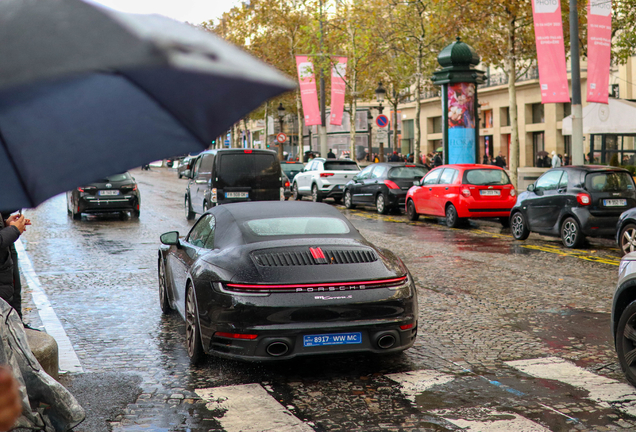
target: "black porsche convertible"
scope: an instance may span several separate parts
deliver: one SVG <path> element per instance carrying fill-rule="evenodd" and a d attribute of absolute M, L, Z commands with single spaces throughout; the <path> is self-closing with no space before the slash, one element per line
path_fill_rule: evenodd
<path fill-rule="evenodd" d="M 203 214 L 183 240 L 176 231 L 162 234 L 158 258 L 160 306 L 164 314 L 176 309 L 185 320 L 188 355 L 195 364 L 207 354 L 251 361 L 277 360 L 316 354 L 362 352 L 383 353 L 400 352 L 413 346 L 417 331 L 417 297 L 413 280 L 403 262 L 391 252 L 370 244 L 339 211 L 326 204 L 302 202 L 244 202 L 215 207 Z"/>

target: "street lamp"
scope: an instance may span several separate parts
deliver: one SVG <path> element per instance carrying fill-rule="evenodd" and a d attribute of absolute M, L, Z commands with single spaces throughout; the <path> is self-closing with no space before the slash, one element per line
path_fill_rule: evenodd
<path fill-rule="evenodd" d="M 386 93 L 386 91 L 383 86 L 381 82 L 380 81 L 377 88 L 375 91 L 376 99 L 379 104 L 378 110 L 381 115 L 383 111 L 383 107 L 382 104 L 384 101 Z"/>
<path fill-rule="evenodd" d="M 283 121 L 285 114 L 285 109 L 282 104 L 282 103 L 283 102 L 279 103 L 279 107 L 277 108 L 280 125 L 280 133 L 283 133 Z M 279 159 L 283 161 L 283 143 L 278 142 L 278 151 Z"/>

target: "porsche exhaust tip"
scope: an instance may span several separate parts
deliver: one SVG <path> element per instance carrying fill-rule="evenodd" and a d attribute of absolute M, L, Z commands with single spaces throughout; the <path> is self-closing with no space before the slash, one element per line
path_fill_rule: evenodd
<path fill-rule="evenodd" d="M 270 355 L 274 357 L 282 356 L 286 354 L 289 350 L 289 348 L 288 344 L 284 342 L 277 341 L 268 345 L 266 349 L 266 352 Z"/>
<path fill-rule="evenodd" d="M 390 334 L 386 334 L 377 339 L 377 343 L 378 347 L 382 349 L 388 349 L 394 346 L 396 342 L 396 338 L 392 335 Z"/>

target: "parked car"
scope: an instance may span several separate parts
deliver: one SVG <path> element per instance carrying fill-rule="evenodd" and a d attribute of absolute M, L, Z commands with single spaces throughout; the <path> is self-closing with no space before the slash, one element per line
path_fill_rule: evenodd
<path fill-rule="evenodd" d="M 281 164 L 282 171 L 284 172 L 291 182 L 295 177 L 299 173 L 303 171 L 305 167 L 304 163 L 296 161 L 282 161 Z"/>
<path fill-rule="evenodd" d="M 368 166 L 361 171 L 350 181 L 346 184 L 344 194 L 344 203 L 346 208 L 352 209 L 358 205 L 375 206 L 378 213 L 385 214 L 394 209 L 400 209 L 404 207 L 408 190 L 413 186 L 413 182 L 422 178 L 428 171 L 427 166 L 410 163 L 376 163 Z"/>
<path fill-rule="evenodd" d="M 123 217 L 128 211 L 134 219 L 139 218 L 140 214 L 140 193 L 135 179 L 127 172 L 125 173 L 112 175 L 100 180 L 75 189 L 66 193 L 67 203 L 67 212 L 76 220 L 80 220 L 82 213 L 99 213 L 118 212 Z"/>
<path fill-rule="evenodd" d="M 282 176 L 282 183 L 284 190 L 284 198 L 286 202 L 292 195 L 291 188 L 291 184 L 289 179 L 285 173 L 283 171 Z"/>
<path fill-rule="evenodd" d="M 309 195 L 314 202 L 319 202 L 326 198 L 333 198 L 335 202 L 341 202 L 346 183 L 360 171 L 358 164 L 354 161 L 350 160 L 315 158 L 307 164 L 302 173 L 298 173 L 295 177 L 292 184 L 292 192 L 295 200 L 301 200 L 302 196 Z"/>
<path fill-rule="evenodd" d="M 429 171 L 424 178 L 409 189 L 406 199 L 406 211 L 410 220 L 415 221 L 422 215 L 445 217 L 447 226 L 452 227 L 458 227 L 465 218 L 499 218 L 502 225 L 507 226 L 510 212 L 516 201 L 516 192 L 506 172 L 500 167 L 488 165 L 470 164 L 455 164 L 440 166 Z"/>
<path fill-rule="evenodd" d="M 333 353 L 396 353 L 410 348 L 416 339 L 418 310 L 416 289 L 412 277 L 403 262 L 390 251 L 370 244 L 338 210 L 325 204 L 292 202 L 258 202 L 230 204 L 212 208 L 199 219 L 183 240 L 175 230 L 161 235 L 158 263 L 160 307 L 165 314 L 175 308 L 186 323 L 187 353 L 194 364 L 206 354 L 244 360 L 265 361 Z"/>
<path fill-rule="evenodd" d="M 622 258 L 619 268 L 617 287 L 613 296 L 612 313 L 612 330 L 616 353 L 621 367 L 627 379 L 632 385 L 636 386 L 636 253 L 629 253 Z"/>
<path fill-rule="evenodd" d="M 186 171 L 191 170 L 191 164 L 192 160 L 196 158 L 196 155 L 192 156 L 187 156 L 185 157 L 181 160 L 177 169 L 178 178 L 180 179 L 185 176 L 187 175 Z"/>
<path fill-rule="evenodd" d="M 186 217 L 189 221 L 194 219 L 197 213 L 202 214 L 216 205 L 244 201 L 267 201 L 284 199 L 284 189 L 282 185 L 282 174 L 279 160 L 276 153 L 270 150 L 250 149 L 219 149 L 201 152 L 191 164 L 192 168 L 189 173 L 189 181 L 186 189 L 184 205 Z"/>
<path fill-rule="evenodd" d="M 623 212 L 619 218 L 616 229 L 616 242 L 624 255 L 636 251 L 636 207 Z"/>
<path fill-rule="evenodd" d="M 636 191 L 633 179 L 629 171 L 616 167 L 586 165 L 555 168 L 547 171 L 534 183 L 528 186 L 528 191 L 520 194 L 510 216 L 512 235 L 518 240 L 525 240 L 533 232 L 561 237 L 564 246 L 568 248 L 577 248 L 582 246 L 585 236 L 608 237 L 615 237 L 620 215 L 626 210 L 636 206 Z"/>

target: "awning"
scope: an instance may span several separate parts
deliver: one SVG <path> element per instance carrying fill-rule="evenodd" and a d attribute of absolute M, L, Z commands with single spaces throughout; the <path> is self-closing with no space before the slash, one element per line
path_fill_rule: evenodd
<path fill-rule="evenodd" d="M 609 98 L 609 104 L 590 103 L 583 108 L 583 134 L 610 134 L 621 135 L 636 134 L 636 103 L 620 99 Z M 562 135 L 572 135 L 572 115 L 563 119 L 562 126 Z"/>

